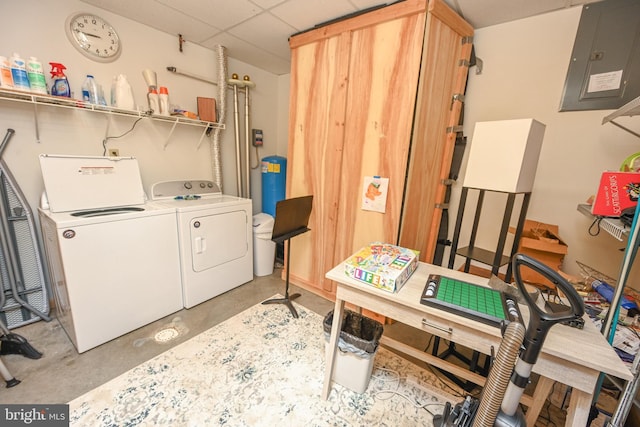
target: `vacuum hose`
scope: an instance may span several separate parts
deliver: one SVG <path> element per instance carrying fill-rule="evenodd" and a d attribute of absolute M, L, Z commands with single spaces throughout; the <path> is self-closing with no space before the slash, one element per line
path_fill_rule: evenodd
<path fill-rule="evenodd" d="M 481 399 L 474 423 L 474 427 L 492 427 L 500 410 L 501 404 L 512 374 L 514 365 L 522 345 L 525 335 L 526 329 L 523 324 L 516 322 L 511 322 L 506 328 L 500 346 L 483 391 L 483 396 Z"/>

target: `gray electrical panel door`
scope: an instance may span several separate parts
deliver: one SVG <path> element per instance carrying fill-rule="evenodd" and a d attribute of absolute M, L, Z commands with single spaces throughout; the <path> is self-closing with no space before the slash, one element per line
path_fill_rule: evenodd
<path fill-rule="evenodd" d="M 560 111 L 616 109 L 640 95 L 640 0 L 606 0 L 583 6 L 582 12 L 565 84 Z"/>

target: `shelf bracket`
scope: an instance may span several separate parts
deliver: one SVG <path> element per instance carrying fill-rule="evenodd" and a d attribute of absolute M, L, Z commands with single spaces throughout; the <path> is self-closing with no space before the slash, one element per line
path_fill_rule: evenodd
<path fill-rule="evenodd" d="M 635 132 L 632 130 L 618 123 L 614 120 L 613 119 L 609 121 L 612 124 L 622 129 L 635 136 L 640 138 L 640 133 Z"/>
<path fill-rule="evenodd" d="M 33 103 L 34 113 L 34 122 L 36 138 L 36 142 L 38 143 L 42 142 L 40 141 L 39 126 L 38 120 L 37 103 L 35 102 Z"/>
<path fill-rule="evenodd" d="M 111 115 L 106 115 L 107 119 L 104 138 L 105 143 L 105 147 L 104 147 L 106 150 L 106 142 L 108 139 L 109 131 L 111 123 Z"/>
<path fill-rule="evenodd" d="M 209 126 L 205 127 L 201 135 L 196 148 L 196 152 L 199 149 L 205 136 L 208 132 L 211 129 L 208 127 Z"/>
<path fill-rule="evenodd" d="M 166 150 L 166 148 L 168 145 L 172 135 L 177 125 L 179 120 L 176 117 L 176 120 L 174 121 L 168 136 L 167 137 L 163 148 Z"/>

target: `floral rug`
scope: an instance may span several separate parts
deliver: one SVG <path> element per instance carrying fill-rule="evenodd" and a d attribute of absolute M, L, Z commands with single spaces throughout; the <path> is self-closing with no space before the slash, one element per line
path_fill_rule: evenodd
<path fill-rule="evenodd" d="M 433 414 L 442 412 L 444 402 L 460 400 L 447 394 L 436 377 L 380 346 L 375 357 L 373 373 L 366 392 L 359 394 L 335 383 L 328 400 L 321 399 L 324 376 L 325 343 L 323 317 L 296 304 L 300 317 L 294 320 L 285 305 L 264 305 L 258 304 L 199 335 L 169 350 L 70 402 L 70 425 L 78 426 L 323 426 L 432 426 Z"/>

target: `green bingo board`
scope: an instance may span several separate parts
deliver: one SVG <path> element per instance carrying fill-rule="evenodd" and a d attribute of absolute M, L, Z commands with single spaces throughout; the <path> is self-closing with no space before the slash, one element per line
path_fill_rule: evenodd
<path fill-rule="evenodd" d="M 500 291 L 490 288 L 477 285 L 440 275 L 430 275 L 426 284 L 420 300 L 421 304 L 438 308 L 494 326 L 499 327 L 512 321 L 519 321 L 520 315 L 516 302 Z"/>

